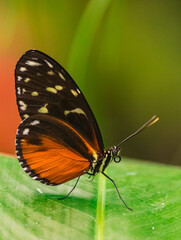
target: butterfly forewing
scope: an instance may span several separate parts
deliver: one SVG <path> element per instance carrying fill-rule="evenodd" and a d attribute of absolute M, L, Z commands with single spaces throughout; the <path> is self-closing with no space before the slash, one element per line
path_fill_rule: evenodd
<path fill-rule="evenodd" d="M 95 118 L 88 104 L 79 88 L 70 76 L 61 65 L 60 65 L 54 60 L 45 54 L 36 50 L 30 50 L 21 57 L 17 64 L 15 72 L 15 82 L 17 101 L 18 107 L 21 118 L 24 119 L 37 114 L 49 115 L 61 120 L 70 126 L 83 136 L 86 141 L 94 148 L 97 153 L 103 154 L 104 149 L 101 134 Z"/>
<path fill-rule="evenodd" d="M 37 114 L 23 120 L 19 127 L 17 131 L 16 144 L 16 151 L 18 159 L 25 172 L 29 174 L 33 178 L 36 180 L 40 180 L 42 183 L 54 185 L 63 183 L 81 175 L 84 174 L 84 171 L 88 171 L 91 163 L 95 159 L 92 157 L 96 154 L 94 150 L 80 134 L 74 129 L 69 125 L 63 121 L 49 115 Z"/>

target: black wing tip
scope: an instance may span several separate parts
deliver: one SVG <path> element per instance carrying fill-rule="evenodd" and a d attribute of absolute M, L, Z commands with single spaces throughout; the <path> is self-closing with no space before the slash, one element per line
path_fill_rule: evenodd
<path fill-rule="evenodd" d="M 59 68 L 61 68 L 67 76 L 68 77 L 72 79 L 68 72 L 67 72 L 63 66 L 54 59 L 45 53 L 39 50 L 34 49 L 30 49 L 25 52 L 24 53 L 20 58 L 17 63 L 15 69 L 15 78 L 18 71 L 18 68 L 19 64 L 23 63 L 24 61 L 24 57 L 25 59 L 30 57 L 30 58 L 32 57 L 45 59 L 51 62 Z"/>
<path fill-rule="evenodd" d="M 36 57 L 35 55 L 37 54 L 46 55 L 46 54 L 38 50 L 34 49 L 30 49 L 30 50 L 25 51 L 20 58 L 18 62 L 22 60 L 21 59 L 25 56 L 31 55 L 29 56 L 34 55 Z"/>
<path fill-rule="evenodd" d="M 18 64 L 20 64 L 18 63 L 23 61 L 21 60 L 25 57 L 37 57 L 44 56 L 44 58 L 50 59 L 55 63 L 59 65 L 60 65 L 58 62 L 51 57 L 45 53 L 39 50 L 35 49 L 32 49 L 25 51 L 22 55 L 18 61 L 16 65 L 16 66 L 15 70 L 16 69 Z M 61 67 L 63 66 L 59 66 Z"/>
<path fill-rule="evenodd" d="M 15 71 L 14 72 L 16 78 L 16 76 L 18 67 L 21 62 L 24 62 L 22 61 L 24 57 L 28 56 L 32 56 L 36 57 L 37 54 L 43 55 L 50 58 L 49 56 L 42 52 L 38 50 L 34 49 L 29 49 L 31 50 L 28 50 L 22 54 L 18 61 L 17 62 L 15 67 Z"/>
<path fill-rule="evenodd" d="M 49 57 L 49 56 L 42 52 L 42 51 L 35 49 L 31 49 L 26 51 L 25 51 L 20 58 L 17 63 L 17 65 L 20 60 L 21 62 L 21 60 L 24 56 L 29 55 L 36 54 L 34 55 L 38 54 L 45 55 Z"/>
<path fill-rule="evenodd" d="M 26 50 L 28 51 L 24 52 L 23 56 L 24 55 L 31 53 L 38 53 L 45 54 L 41 51 L 36 49 L 29 49 L 31 50 Z"/>

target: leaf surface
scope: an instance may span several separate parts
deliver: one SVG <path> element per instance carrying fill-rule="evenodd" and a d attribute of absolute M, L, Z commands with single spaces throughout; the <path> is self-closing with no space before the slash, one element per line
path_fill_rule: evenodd
<path fill-rule="evenodd" d="M 75 181 L 75 180 L 59 186 L 53 187 L 44 185 L 32 179 L 24 172 L 15 158 L 0 156 L 0 217 L 0 239 L 18 239 L 47 240 L 52 239 L 56 240 L 67 239 L 101 240 L 126 239 L 180 239 L 181 233 L 180 225 L 181 219 L 181 207 L 180 200 L 181 194 L 180 187 L 181 171 L 179 167 L 175 167 L 133 160 L 125 159 L 119 164 L 112 163 L 108 168 L 106 173 L 114 179 L 124 200 L 134 211 L 127 210 L 118 197 L 117 193 L 112 183 L 99 174 L 92 182 L 87 182 L 87 176 L 82 177 L 76 189 L 67 199 L 60 201 L 56 198 L 63 196 L 69 192 Z"/>

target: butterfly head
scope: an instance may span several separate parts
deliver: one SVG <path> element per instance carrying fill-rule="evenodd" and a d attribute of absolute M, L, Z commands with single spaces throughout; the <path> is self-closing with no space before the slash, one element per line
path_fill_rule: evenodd
<path fill-rule="evenodd" d="M 110 153 L 111 157 L 114 162 L 119 163 L 121 161 L 121 157 L 119 156 L 120 152 L 120 147 L 116 146 L 112 146 L 114 147 L 111 147 L 109 151 L 110 151 Z"/>

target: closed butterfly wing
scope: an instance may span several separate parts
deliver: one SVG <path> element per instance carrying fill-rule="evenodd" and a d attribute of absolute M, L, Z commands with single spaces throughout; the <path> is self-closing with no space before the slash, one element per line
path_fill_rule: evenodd
<path fill-rule="evenodd" d="M 75 129 L 63 121 L 49 115 L 37 114 L 25 119 L 20 125 L 17 131 L 16 142 L 16 151 L 18 160 L 26 173 L 36 180 L 38 180 L 45 184 L 54 185 L 60 184 L 82 175 L 84 171 L 88 172 L 92 162 L 98 157 L 95 150 L 87 142 Z"/>
<path fill-rule="evenodd" d="M 54 60 L 42 52 L 35 50 L 28 51 L 21 57 L 16 66 L 15 75 L 15 82 L 17 101 L 19 112 L 22 119 L 27 118 L 36 114 L 41 114 L 51 116 L 61 120 L 72 127 L 74 129 L 94 148 L 97 153 L 102 155 L 104 152 L 104 147 L 100 131 L 95 118 L 87 102 L 82 93 L 74 81 L 61 65 L 60 65 Z"/>

